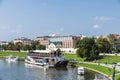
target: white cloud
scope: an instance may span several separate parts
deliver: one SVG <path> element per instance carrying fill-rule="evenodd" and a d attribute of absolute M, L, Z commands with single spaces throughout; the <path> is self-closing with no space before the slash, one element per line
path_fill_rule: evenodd
<path fill-rule="evenodd" d="M 93 28 L 96 29 L 101 28 L 101 26 L 96 24 L 97 25 L 93 25 Z"/>
<path fill-rule="evenodd" d="M 113 19 L 108 17 L 103 16 L 99 17 L 97 16 L 96 15 L 95 20 L 102 21 L 109 21 Z"/>

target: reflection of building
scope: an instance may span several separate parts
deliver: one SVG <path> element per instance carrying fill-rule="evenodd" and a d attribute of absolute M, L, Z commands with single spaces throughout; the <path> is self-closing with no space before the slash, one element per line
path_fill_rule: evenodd
<path fill-rule="evenodd" d="M 76 44 L 76 41 L 78 37 L 77 36 L 73 36 L 69 35 L 71 36 L 48 36 L 38 37 L 34 40 L 36 41 L 40 41 L 39 42 L 44 45 L 48 48 L 48 46 L 51 42 L 52 43 L 57 47 L 55 48 L 75 48 Z"/>
<path fill-rule="evenodd" d="M 32 40 L 25 38 L 21 38 L 19 39 L 14 39 L 13 42 L 15 44 L 19 42 L 20 42 L 24 45 L 31 45 L 32 41 Z"/>

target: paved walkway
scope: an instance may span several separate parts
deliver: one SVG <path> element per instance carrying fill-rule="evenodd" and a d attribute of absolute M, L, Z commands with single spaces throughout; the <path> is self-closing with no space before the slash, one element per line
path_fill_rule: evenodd
<path fill-rule="evenodd" d="M 112 65 L 113 64 L 107 64 L 99 63 L 87 62 L 82 62 L 82 63 L 92 64 L 99 65 L 111 68 L 113 68 Z M 116 65 L 116 70 L 119 71 L 120 71 L 120 66 Z M 80 62 L 80 63 L 81 63 L 81 62 Z"/>
<path fill-rule="evenodd" d="M 120 52 L 119 54 L 117 53 L 112 54 L 110 53 L 100 53 L 100 55 L 104 55 L 115 56 L 120 56 Z"/>
<path fill-rule="evenodd" d="M 99 63 L 87 62 L 75 61 L 72 62 L 84 63 L 89 64 L 99 65 L 111 68 L 113 68 L 112 65 L 113 64 L 107 64 Z M 119 71 L 120 71 L 120 66 L 116 65 L 116 70 Z"/>

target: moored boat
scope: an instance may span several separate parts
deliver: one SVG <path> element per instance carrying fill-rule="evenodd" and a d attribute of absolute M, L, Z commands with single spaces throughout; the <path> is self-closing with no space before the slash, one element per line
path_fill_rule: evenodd
<path fill-rule="evenodd" d="M 12 62 L 18 61 L 18 58 L 20 57 L 11 55 L 6 57 L 6 61 L 11 62 Z"/>
<path fill-rule="evenodd" d="M 38 65 L 41 66 L 56 67 L 66 67 L 68 63 L 68 59 L 67 61 L 62 55 L 61 51 L 59 50 L 54 51 L 48 50 L 35 50 L 33 51 L 29 51 L 26 56 L 25 62 L 32 64 Z"/>
<path fill-rule="evenodd" d="M 84 75 L 84 67 L 78 67 L 78 74 L 83 75 Z"/>

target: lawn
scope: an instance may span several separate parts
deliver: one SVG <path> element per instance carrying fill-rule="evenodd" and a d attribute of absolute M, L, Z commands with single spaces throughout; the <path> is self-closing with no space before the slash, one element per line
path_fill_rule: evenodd
<path fill-rule="evenodd" d="M 106 56 L 101 59 L 100 60 L 101 63 L 106 63 L 106 62 L 110 64 L 113 62 L 120 62 L 120 56 Z"/>
<path fill-rule="evenodd" d="M 104 57 L 100 59 L 100 63 L 107 63 L 111 64 L 113 62 L 120 62 L 120 56 L 104 56 Z M 64 57 L 69 60 L 72 60 L 83 61 L 84 59 L 77 56 L 76 54 L 64 53 Z M 93 62 L 93 61 L 92 60 L 92 62 Z"/>
<path fill-rule="evenodd" d="M 26 52 L 16 52 L 18 51 L 15 52 L 11 51 L 13 52 L 9 51 L 10 52 L 5 51 L 1 51 L 0 54 L 0 58 L 5 58 L 7 56 L 11 55 L 15 56 L 19 56 L 19 58 L 25 58 L 26 54 Z"/>
<path fill-rule="evenodd" d="M 120 80 L 120 74 L 115 76 L 115 80 Z"/>
<path fill-rule="evenodd" d="M 64 57 L 69 60 L 74 60 L 79 61 L 83 61 L 84 59 L 77 56 L 76 54 L 64 53 Z"/>

